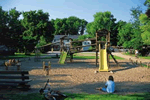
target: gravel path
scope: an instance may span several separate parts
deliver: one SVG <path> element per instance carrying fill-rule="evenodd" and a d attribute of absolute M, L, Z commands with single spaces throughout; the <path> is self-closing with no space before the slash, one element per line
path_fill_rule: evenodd
<path fill-rule="evenodd" d="M 150 62 L 150 60 L 148 59 L 137 58 L 132 56 L 126 55 L 122 54 L 124 53 L 118 52 L 113 52 L 112 54 L 126 59 L 129 60 L 130 57 L 133 61 L 139 60 L 138 61 L 138 62 L 142 61 L 141 62 L 146 64 L 149 62 Z"/>

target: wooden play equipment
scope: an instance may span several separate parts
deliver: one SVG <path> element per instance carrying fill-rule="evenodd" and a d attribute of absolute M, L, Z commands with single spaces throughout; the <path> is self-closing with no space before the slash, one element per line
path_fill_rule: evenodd
<path fill-rule="evenodd" d="M 15 66 L 16 65 L 17 66 L 17 70 L 20 70 L 21 63 L 20 65 L 19 60 L 11 59 L 10 59 L 6 62 L 5 63 L 5 67 L 7 71 L 8 69 L 8 67 L 11 66 Z"/>
<path fill-rule="evenodd" d="M 110 67 L 109 61 L 110 61 L 109 57 L 111 54 L 111 56 L 117 65 L 118 67 L 119 65 L 119 64 L 112 54 L 110 49 L 110 32 L 108 30 L 104 29 L 103 29 L 101 30 L 100 30 L 96 32 L 96 36 L 95 38 L 91 38 L 83 40 L 73 41 L 70 37 L 69 39 L 70 43 L 69 48 L 68 46 L 64 46 L 64 39 L 68 38 L 67 36 L 65 36 L 61 38 L 60 37 L 60 42 L 53 43 L 45 45 L 46 46 L 51 45 L 49 46 L 53 47 L 55 43 L 56 44 L 60 43 L 60 55 L 61 53 L 59 61 L 60 64 L 64 64 L 65 61 L 67 57 L 67 55 L 70 55 L 70 62 L 72 62 L 73 56 L 74 53 L 87 52 L 96 52 L 96 67 L 98 67 L 98 60 L 99 58 L 99 64 L 100 70 L 98 71 L 108 71 L 109 65 Z M 84 42 L 85 41 L 91 41 L 91 44 L 83 46 L 82 47 L 82 42 Z M 88 46 L 92 47 L 92 49 L 86 50 L 82 50 L 83 47 L 87 47 Z M 81 45 L 75 46 L 74 46 L 75 43 L 79 43 Z M 98 58 L 98 52 L 100 52 L 100 57 Z M 102 36 L 105 41 L 100 41 L 102 40 Z M 104 66 L 108 66 L 106 67 L 102 67 L 103 65 L 104 63 Z M 100 44 L 100 49 L 99 47 Z M 43 45 L 42 47 L 44 47 Z"/>
<path fill-rule="evenodd" d="M 46 71 L 46 75 L 49 75 L 49 71 L 51 70 L 51 64 L 49 60 L 48 65 L 49 66 L 46 66 L 44 60 L 43 63 L 43 70 Z"/>

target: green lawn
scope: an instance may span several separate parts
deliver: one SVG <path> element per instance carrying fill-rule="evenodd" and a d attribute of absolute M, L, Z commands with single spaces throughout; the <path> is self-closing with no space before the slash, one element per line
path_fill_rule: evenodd
<path fill-rule="evenodd" d="M 73 56 L 73 58 L 78 59 L 96 59 L 96 57 L 94 56 Z M 125 59 L 117 56 L 113 56 L 116 58 L 114 59 L 123 60 Z M 46 57 L 44 58 L 42 59 L 46 59 L 57 58 L 59 57 Z M 112 59 L 111 55 L 110 58 L 111 59 Z M 69 57 L 71 56 L 66 56 Z"/>
<path fill-rule="evenodd" d="M 73 58 L 80 59 L 96 59 L 96 57 L 94 56 L 73 56 Z M 114 56 L 114 58 L 119 60 L 123 60 L 125 59 L 117 56 Z M 110 55 L 110 59 L 114 59 L 111 57 Z M 98 58 L 99 58 L 99 57 L 98 56 Z"/>
<path fill-rule="evenodd" d="M 35 53 L 31 53 L 31 55 L 25 55 L 25 53 L 15 53 L 15 55 L 12 55 L 4 57 L 5 56 L 0 56 L 0 59 L 4 59 L 3 60 L 7 59 L 11 59 L 24 58 L 31 57 L 35 56 Z M 47 54 L 45 54 L 40 54 L 40 56 L 43 56 Z"/>
<path fill-rule="evenodd" d="M 131 95 L 125 95 L 109 94 L 74 94 L 66 93 L 66 94 L 68 97 L 63 100 L 149 100 L 150 96 L 150 93 L 135 94 Z M 11 98 L 11 100 L 45 100 L 43 96 L 38 93 L 34 93 L 30 94 L 24 95 L 19 94 L 21 95 L 18 94 L 4 95 L 4 97 Z"/>

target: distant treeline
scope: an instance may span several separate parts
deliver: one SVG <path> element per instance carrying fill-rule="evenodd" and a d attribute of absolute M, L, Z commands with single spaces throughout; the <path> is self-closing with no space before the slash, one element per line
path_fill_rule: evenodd
<path fill-rule="evenodd" d="M 1 6 L 0 9 L 0 44 L 15 48 L 18 52 L 31 52 L 33 51 L 35 46 L 39 46 L 44 45 L 51 42 L 53 39 L 54 35 L 82 35 L 77 39 L 81 40 L 82 39 L 95 37 L 95 35 L 96 31 L 104 28 L 110 31 L 111 37 L 110 36 L 111 41 L 111 45 L 117 46 L 116 45 L 122 46 L 125 48 L 141 49 L 143 45 L 150 45 L 150 19 L 146 14 L 142 12 L 141 7 L 137 6 L 139 7 L 131 8 L 131 19 L 129 22 L 121 21 L 116 22 L 116 19 L 110 11 L 102 12 L 97 12 L 97 13 L 93 15 L 95 21 L 88 23 L 86 20 L 73 16 L 66 18 L 58 19 L 60 18 L 49 20 L 50 15 L 46 12 L 41 11 L 43 10 L 20 12 L 15 9 L 17 8 L 14 8 L 8 11 L 3 10 Z M 150 1 L 146 0 L 144 4 L 149 10 L 150 6 Z M 24 18 L 20 19 L 19 18 L 21 14 Z M 83 35 L 86 31 L 89 34 Z M 102 38 L 103 41 L 106 38 Z"/>

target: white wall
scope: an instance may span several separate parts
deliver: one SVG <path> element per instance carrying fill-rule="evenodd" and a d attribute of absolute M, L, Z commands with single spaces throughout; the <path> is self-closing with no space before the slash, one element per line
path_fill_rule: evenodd
<path fill-rule="evenodd" d="M 84 41 L 83 43 L 82 41 L 82 46 L 89 45 L 91 44 L 91 41 Z M 89 50 L 90 46 L 85 46 L 87 47 L 83 47 L 83 50 Z"/>

